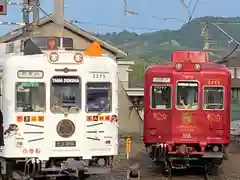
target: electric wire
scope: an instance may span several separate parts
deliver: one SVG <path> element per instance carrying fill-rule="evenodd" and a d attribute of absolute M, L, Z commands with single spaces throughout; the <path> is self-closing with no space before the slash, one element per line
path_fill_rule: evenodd
<path fill-rule="evenodd" d="M 153 31 L 159 31 L 162 29 L 158 28 L 154 28 L 140 27 L 126 26 L 122 26 L 113 24 L 101 23 L 95 23 L 83 21 L 72 20 L 68 20 L 72 23 L 87 25 L 92 25 L 96 26 L 107 27 L 119 29 L 125 29 L 138 30 Z"/>
<path fill-rule="evenodd" d="M 197 6 L 199 2 L 199 0 L 196 0 L 195 4 L 194 5 L 193 9 L 188 20 L 188 24 L 192 19 L 194 14 Z"/>
<path fill-rule="evenodd" d="M 70 20 L 71 23 L 74 23 L 88 25 L 94 25 L 104 27 L 108 27 L 120 29 L 128 29 L 137 30 L 154 31 L 158 31 L 161 29 L 159 28 L 154 28 L 140 27 L 122 26 L 111 24 L 96 23 L 81 21 L 74 20 Z M 237 45 L 233 49 L 228 55 L 222 58 L 222 59 L 226 59 L 234 53 L 239 46 L 240 45 L 239 42 L 232 37 L 221 28 L 214 23 L 210 23 L 216 27 L 231 39 L 235 41 Z M 150 17 L 159 20 L 164 20 L 162 21 L 170 20 L 174 20 L 178 21 L 182 23 L 186 23 L 186 21 L 178 18 L 171 17 L 167 17 L 163 18 L 156 16 L 148 16 Z M 59 25 L 59 23 L 54 20 L 51 16 L 51 15 L 46 12 L 43 8 L 40 7 L 39 0 L 37 0 L 37 2 L 35 6 L 43 13 L 54 22 L 54 23 Z M 123 0 L 124 4 L 124 10 L 126 14 L 130 14 L 139 16 L 142 15 L 141 13 L 127 9 L 127 0 Z M 193 16 L 194 13 L 199 2 L 199 0 L 196 0 L 192 11 L 188 20 L 188 23 L 192 20 Z M 188 4 L 187 6 L 184 1 L 185 0 L 181 0 L 181 2 L 186 8 L 190 9 L 191 3 L 192 5 L 193 0 L 191 0 Z M 24 28 L 28 27 L 31 24 L 17 23 L 14 25 L 21 25 L 25 25 Z M 10 23 L 2 22 L 0 24 L 7 25 L 13 25 L 15 24 L 14 23 Z M 17 5 L 20 3 L 16 3 Z M 12 3 L 13 5 L 15 4 L 13 3 Z"/>
<path fill-rule="evenodd" d="M 180 0 L 181 3 L 184 7 L 185 8 L 187 9 L 189 17 L 190 17 L 191 11 L 190 10 L 190 6 L 192 2 L 192 0 L 190 1 L 188 5 L 185 4 L 185 0 Z"/>
<path fill-rule="evenodd" d="M 190 8 L 191 5 L 193 1 L 194 0 L 190 0 L 190 1 L 187 7 Z"/>
<path fill-rule="evenodd" d="M 176 17 L 159 17 L 155 15 L 148 15 L 135 11 L 126 9 L 126 12 L 129 14 L 136 16 L 142 16 L 151 18 L 163 21 L 170 20 L 174 20 L 178 21 L 182 23 L 187 23 L 187 21 L 182 19 L 180 19 Z"/>
<path fill-rule="evenodd" d="M 229 57 L 236 51 L 239 46 L 239 44 L 237 44 L 230 53 L 226 56 L 221 59 L 225 60 Z"/>
<path fill-rule="evenodd" d="M 228 33 L 215 23 L 209 23 L 214 26 L 223 33 L 229 38 L 236 43 L 236 46 L 231 50 L 233 51 L 229 51 L 231 52 L 226 56 L 221 58 L 223 60 L 225 60 L 233 54 L 238 48 L 240 44 L 240 42 L 234 38 Z"/>

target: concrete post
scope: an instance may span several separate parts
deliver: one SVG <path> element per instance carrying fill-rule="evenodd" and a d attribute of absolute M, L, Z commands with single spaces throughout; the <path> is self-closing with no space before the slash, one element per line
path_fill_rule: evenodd
<path fill-rule="evenodd" d="M 54 0 L 54 5 L 53 18 L 58 24 L 59 28 L 58 35 L 56 36 L 63 37 L 64 35 L 64 0 Z M 63 47 L 63 42 L 61 38 L 60 47 Z"/>

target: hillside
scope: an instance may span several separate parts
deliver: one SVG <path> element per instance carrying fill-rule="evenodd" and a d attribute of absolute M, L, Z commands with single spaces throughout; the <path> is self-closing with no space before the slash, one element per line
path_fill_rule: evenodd
<path fill-rule="evenodd" d="M 218 22 L 217 24 L 223 29 L 227 32 L 233 37 L 240 40 L 240 17 L 233 18 L 211 17 L 202 17 L 193 20 L 189 23 L 185 24 L 178 30 L 163 30 L 151 33 L 145 33 L 139 35 L 133 32 L 123 31 L 119 33 L 108 33 L 104 35 L 96 35 L 106 41 L 110 42 L 126 51 L 130 55 L 125 59 L 134 60 L 136 65 L 133 67 L 135 71 L 132 79 L 132 83 L 138 86 L 142 83 L 142 76 L 143 68 L 147 66 L 150 63 L 158 61 L 168 61 L 171 53 L 173 50 L 180 49 L 198 50 L 203 49 L 204 45 L 204 38 L 201 34 L 203 28 L 205 24 L 199 22 Z M 221 56 L 227 55 L 234 47 L 237 44 L 233 43 L 229 43 L 230 39 L 222 32 L 214 26 L 210 24 L 208 30 L 210 45 L 210 49 L 214 49 L 214 54 Z M 138 71 L 141 75 L 136 75 Z"/>
<path fill-rule="evenodd" d="M 108 33 L 104 35 L 97 35 L 102 39 L 108 41 L 125 50 L 129 53 L 130 56 L 134 56 L 141 59 L 147 59 L 156 57 L 160 58 L 169 59 L 169 52 L 175 49 L 203 49 L 203 42 L 204 38 L 201 36 L 201 32 L 204 25 L 198 22 L 206 22 L 206 21 L 223 23 L 225 24 L 217 24 L 222 28 L 230 34 L 236 39 L 240 39 L 240 32 L 239 34 L 240 26 L 240 17 L 232 18 L 227 18 L 205 17 L 194 19 L 194 20 L 187 24 L 185 24 L 178 30 L 163 30 L 151 33 L 146 33 L 139 35 L 138 34 L 126 31 L 123 31 L 119 33 Z M 211 45 L 215 48 L 214 46 L 224 48 L 228 47 L 228 42 L 230 39 L 225 36 L 222 32 L 212 25 L 209 25 L 209 38 L 215 42 Z M 239 24 L 233 24 L 231 23 L 227 24 L 227 22 L 235 22 Z"/>

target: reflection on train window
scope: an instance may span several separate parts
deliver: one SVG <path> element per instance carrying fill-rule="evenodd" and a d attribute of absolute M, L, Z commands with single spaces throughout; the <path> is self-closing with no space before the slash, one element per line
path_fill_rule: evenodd
<path fill-rule="evenodd" d="M 110 82 L 90 82 L 92 83 L 87 83 L 86 88 L 86 97 L 87 95 L 86 104 L 86 112 L 109 112 L 111 111 L 112 93 L 112 87 Z"/>
<path fill-rule="evenodd" d="M 46 108 L 46 91 L 45 84 L 41 82 L 17 82 L 16 85 L 16 112 L 45 112 Z"/>
<path fill-rule="evenodd" d="M 50 102 L 51 108 L 51 112 L 56 114 L 63 113 L 69 113 L 74 114 L 79 112 L 81 107 L 81 82 L 79 77 L 77 76 L 55 76 L 50 80 L 52 81 L 51 88 L 51 97 Z"/>
<path fill-rule="evenodd" d="M 184 82 L 182 81 L 177 83 L 177 109 L 183 109 L 194 110 L 198 109 L 199 106 L 198 101 L 198 83 L 196 82 L 190 82 L 188 81 Z"/>
<path fill-rule="evenodd" d="M 151 108 L 156 109 L 170 109 L 171 107 L 171 87 L 169 86 L 163 85 L 161 86 L 152 86 L 151 89 Z"/>
<path fill-rule="evenodd" d="M 205 109 L 209 109 L 211 110 L 215 109 L 216 110 L 220 110 L 224 108 L 224 103 L 223 105 L 224 101 L 223 98 L 224 92 L 224 88 L 222 87 L 204 87 L 204 104 L 203 108 Z"/>

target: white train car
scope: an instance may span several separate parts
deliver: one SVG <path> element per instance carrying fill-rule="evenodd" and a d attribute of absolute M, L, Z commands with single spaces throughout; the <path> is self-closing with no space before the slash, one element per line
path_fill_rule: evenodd
<path fill-rule="evenodd" d="M 116 61 L 109 57 L 101 56 L 101 50 L 96 42 L 84 53 L 72 50 L 56 50 L 53 45 L 58 42 L 52 39 L 49 41 L 51 50 L 41 51 L 31 39 L 28 39 L 1 45 L 1 50 L 4 51 L 0 59 L 0 63 L 1 79 L 0 78 L 1 92 L 0 103 L 3 116 L 1 136 L 1 150 L 0 155 L 2 168 L 1 173 L 2 177 L 6 179 L 12 179 L 20 177 L 20 179 L 41 177 L 74 176 L 80 179 L 89 174 L 108 173 L 111 169 L 113 161 L 113 157 L 118 154 L 118 81 L 117 74 L 118 70 Z"/>

